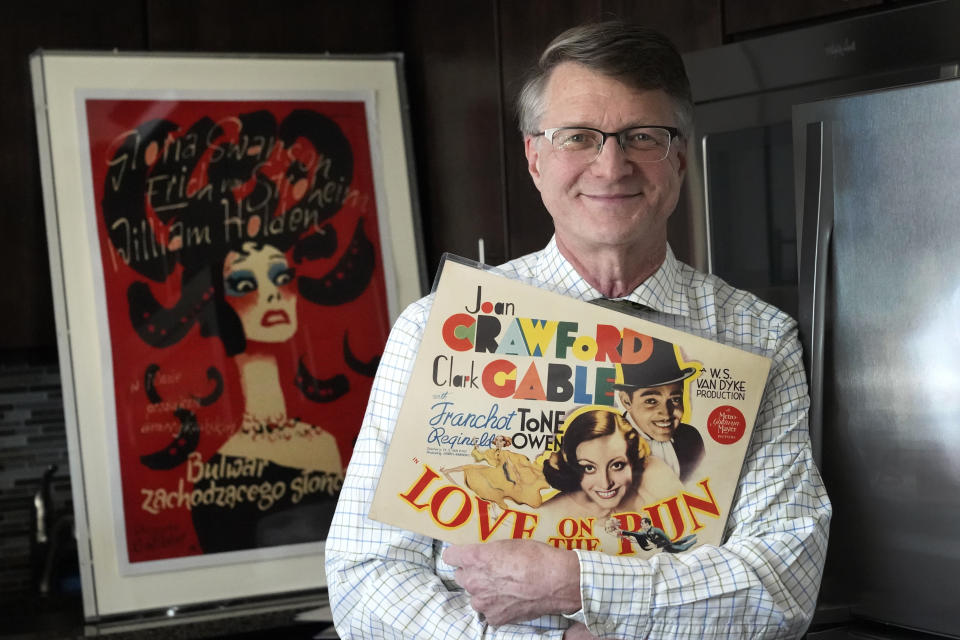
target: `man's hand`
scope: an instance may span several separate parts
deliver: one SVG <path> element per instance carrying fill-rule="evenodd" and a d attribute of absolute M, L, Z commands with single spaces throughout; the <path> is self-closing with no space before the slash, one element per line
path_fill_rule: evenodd
<path fill-rule="evenodd" d="M 530 540 L 503 540 L 481 544 L 455 545 L 446 549 L 442 558 L 447 564 L 456 567 L 455 578 L 471 597 L 471 606 L 493 626 L 530 620 L 548 613 L 572 613 L 581 609 L 579 560 L 575 552 L 557 549 L 544 543 Z"/>

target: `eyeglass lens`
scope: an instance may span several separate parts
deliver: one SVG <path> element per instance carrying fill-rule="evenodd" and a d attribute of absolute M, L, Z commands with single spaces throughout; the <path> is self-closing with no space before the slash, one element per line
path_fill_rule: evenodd
<path fill-rule="evenodd" d="M 670 131 L 657 127 L 638 127 L 619 132 L 615 137 L 626 155 L 632 160 L 643 162 L 655 162 L 663 160 L 668 154 L 671 141 Z M 597 130 L 582 128 L 559 128 L 553 132 L 551 142 L 555 148 L 567 154 L 569 158 L 590 163 L 600 155 L 605 139 L 604 134 Z"/>

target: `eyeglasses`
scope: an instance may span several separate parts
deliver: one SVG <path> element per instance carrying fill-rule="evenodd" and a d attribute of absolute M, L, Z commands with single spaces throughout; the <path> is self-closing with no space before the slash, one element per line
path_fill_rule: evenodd
<path fill-rule="evenodd" d="M 564 158 L 584 164 L 589 164 L 599 156 L 608 137 L 615 137 L 623 153 L 633 162 L 660 162 L 668 156 L 672 141 L 680 136 L 680 131 L 676 127 L 662 126 L 642 126 L 629 128 L 618 132 L 607 132 L 587 127 L 566 127 L 550 128 L 533 135 L 543 135 Z"/>

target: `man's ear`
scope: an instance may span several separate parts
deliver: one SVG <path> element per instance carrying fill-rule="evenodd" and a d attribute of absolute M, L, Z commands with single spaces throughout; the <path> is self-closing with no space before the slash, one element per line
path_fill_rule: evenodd
<path fill-rule="evenodd" d="M 540 163 L 540 155 L 538 147 L 538 142 L 539 136 L 525 135 L 524 140 L 524 148 L 528 166 L 528 170 L 536 187 L 540 189 L 541 180 Z"/>
<path fill-rule="evenodd" d="M 623 390 L 618 390 L 620 401 L 625 410 L 629 411 L 632 403 L 630 398 L 630 394 Z"/>
<path fill-rule="evenodd" d="M 687 169 L 688 155 L 688 144 L 686 138 L 681 138 L 677 141 L 682 143 L 677 146 L 677 162 L 678 160 L 677 168 L 678 174 L 682 181 Z"/>

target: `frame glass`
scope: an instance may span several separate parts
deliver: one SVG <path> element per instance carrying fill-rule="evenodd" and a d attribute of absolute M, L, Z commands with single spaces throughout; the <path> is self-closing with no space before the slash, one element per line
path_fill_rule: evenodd
<path fill-rule="evenodd" d="M 374 57 L 262 57 L 38 52 L 31 57 L 62 378 L 86 618 L 94 619 L 155 609 L 323 588 L 323 543 L 386 336 L 400 309 L 423 293 L 425 280 L 399 55 Z"/>

